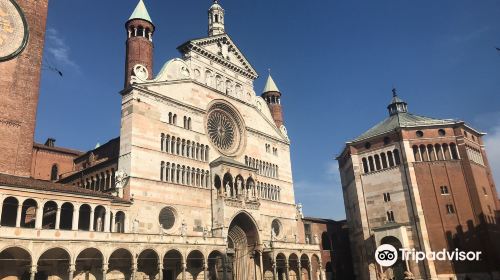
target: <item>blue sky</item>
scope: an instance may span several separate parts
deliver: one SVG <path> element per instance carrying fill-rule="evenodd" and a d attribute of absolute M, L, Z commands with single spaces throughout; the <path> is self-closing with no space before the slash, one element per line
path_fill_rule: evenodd
<path fill-rule="evenodd" d="M 291 151 L 297 202 L 303 202 L 306 215 L 339 219 L 345 218 L 341 188 L 334 156 L 342 149 L 344 142 L 358 135 L 387 116 L 386 106 L 390 99 L 392 86 L 396 87 L 401 97 L 407 101 L 411 112 L 434 117 L 463 119 L 481 131 L 488 132 L 486 144 L 496 177 L 500 183 L 500 53 L 494 49 L 500 45 L 500 2 L 493 0 L 472 1 L 468 0 L 412 1 L 381 0 L 351 1 L 290 0 L 286 1 L 269 0 L 237 1 L 221 0 L 226 12 L 226 30 L 261 76 L 255 83 L 257 93 L 262 90 L 268 68 L 272 68 L 272 74 L 282 93 L 285 121 L 292 143 Z M 118 93 L 122 88 L 124 75 L 125 32 L 124 25 L 136 4 L 137 0 L 103 1 L 71 1 L 51 0 L 49 7 L 48 27 L 36 133 L 36 140 L 42 142 L 48 137 L 57 138 L 57 145 L 85 150 L 118 136 L 120 124 L 120 97 Z M 206 36 L 207 10 L 212 1 L 188 0 L 179 1 L 145 0 L 156 27 L 154 68 L 157 72 L 167 60 L 179 56 L 175 47 L 190 39 Z M 48 69 L 53 64 L 65 74 L 62 78 Z"/>

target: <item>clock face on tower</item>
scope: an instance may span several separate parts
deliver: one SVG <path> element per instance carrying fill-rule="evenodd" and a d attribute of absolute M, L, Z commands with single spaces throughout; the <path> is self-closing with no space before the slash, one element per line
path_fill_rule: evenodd
<path fill-rule="evenodd" d="M 28 30 L 26 20 L 22 11 L 18 4 L 13 0 L 0 0 L 0 61 L 5 61 L 13 58 L 20 54 L 26 46 L 28 39 Z"/>

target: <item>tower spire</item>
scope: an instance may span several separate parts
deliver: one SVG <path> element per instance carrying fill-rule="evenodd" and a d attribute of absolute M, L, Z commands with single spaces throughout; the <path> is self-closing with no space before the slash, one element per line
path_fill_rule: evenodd
<path fill-rule="evenodd" d="M 208 27 L 208 35 L 210 36 L 214 36 L 218 35 L 223 34 L 225 33 L 224 22 L 224 10 L 221 5 L 220 5 L 218 0 L 214 0 L 212 5 L 209 9 L 208 13 L 209 19 L 208 17 L 209 22 Z"/>
<path fill-rule="evenodd" d="M 268 69 L 269 73 L 263 92 L 261 96 L 267 103 L 274 121 L 277 127 L 280 128 L 283 123 L 283 116 L 281 104 L 281 93 L 273 79 L 270 73 L 270 69 Z"/>

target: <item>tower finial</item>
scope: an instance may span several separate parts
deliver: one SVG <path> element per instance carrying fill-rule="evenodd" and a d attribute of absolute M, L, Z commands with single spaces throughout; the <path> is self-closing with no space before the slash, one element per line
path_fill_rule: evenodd
<path fill-rule="evenodd" d="M 392 98 L 391 102 L 387 107 L 389 111 L 390 116 L 392 116 L 401 113 L 407 113 L 407 103 L 399 97 L 398 96 L 397 91 L 395 87 L 393 87 L 392 92 L 393 97 Z"/>
<path fill-rule="evenodd" d="M 225 33 L 224 26 L 224 10 L 221 5 L 220 5 L 218 0 L 213 0 L 213 3 L 210 8 L 208 12 L 209 14 L 209 21 L 208 32 L 209 36 L 214 36 L 218 35 L 223 34 Z"/>

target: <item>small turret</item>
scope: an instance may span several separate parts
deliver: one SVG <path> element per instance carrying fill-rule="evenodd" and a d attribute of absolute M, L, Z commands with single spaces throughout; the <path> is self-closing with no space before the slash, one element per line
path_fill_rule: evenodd
<path fill-rule="evenodd" d="M 155 30 L 155 27 L 150 17 L 143 0 L 140 0 L 125 26 L 127 31 L 126 52 L 125 75 L 125 88 L 130 85 L 130 78 L 133 73 L 134 66 L 138 64 L 144 65 L 148 71 L 149 77 L 150 80 L 153 76 L 153 34 Z"/>
<path fill-rule="evenodd" d="M 281 104 L 281 93 L 275 83 L 271 75 L 269 74 L 265 87 L 261 96 L 267 103 L 274 121 L 277 127 L 280 128 L 283 123 L 283 116 Z"/>
<path fill-rule="evenodd" d="M 214 0 L 214 2 L 210 8 L 208 12 L 209 19 L 208 31 L 208 35 L 210 36 L 214 36 L 218 35 L 223 34 L 225 33 L 224 24 L 224 10 L 221 5 L 220 5 L 218 0 Z"/>
<path fill-rule="evenodd" d="M 390 104 L 388 106 L 389 115 L 392 116 L 401 113 L 407 113 L 408 108 L 407 107 L 407 103 L 400 98 L 399 97 L 395 88 L 393 88 L 392 93 L 393 93 L 393 97 Z"/>

